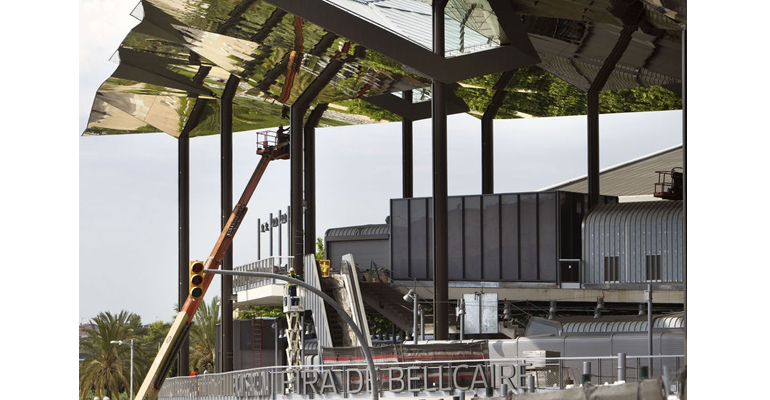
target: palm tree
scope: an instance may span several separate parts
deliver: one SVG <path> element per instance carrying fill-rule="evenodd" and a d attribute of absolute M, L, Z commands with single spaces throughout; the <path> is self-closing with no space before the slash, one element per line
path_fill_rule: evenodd
<path fill-rule="evenodd" d="M 201 300 L 201 304 L 196 313 L 194 319 L 194 323 L 190 331 L 190 355 L 191 367 L 201 369 L 210 365 L 209 372 L 214 372 L 215 360 L 216 332 L 216 327 L 220 322 L 220 308 L 219 297 L 214 297 L 210 305 L 206 304 L 205 300 Z"/>
<path fill-rule="evenodd" d="M 120 340 L 125 341 L 137 338 L 141 333 L 141 320 L 139 316 L 124 310 L 115 315 L 108 312 L 101 312 L 89 322 L 96 327 L 87 331 L 87 336 L 80 340 L 80 345 L 83 352 L 91 353 L 80 363 L 80 398 L 85 400 L 92 389 L 96 396 L 103 397 L 118 398 L 121 389 L 127 392 L 130 384 L 130 346 L 121 346 L 109 342 Z M 135 358 L 134 371 L 141 371 L 142 362 L 137 363 Z"/>

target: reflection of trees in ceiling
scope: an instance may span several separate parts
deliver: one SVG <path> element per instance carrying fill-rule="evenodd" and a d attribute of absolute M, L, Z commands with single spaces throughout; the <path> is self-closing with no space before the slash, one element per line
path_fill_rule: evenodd
<path fill-rule="evenodd" d="M 222 0 L 142 0 L 143 21 L 129 33 L 119 49 L 120 66 L 98 91 L 85 134 L 136 133 L 161 130 L 177 137 L 191 120 L 198 124 L 189 131 L 192 136 L 218 134 L 218 99 L 230 74 L 241 78 L 234 102 L 234 124 L 236 130 L 260 129 L 285 123 L 285 108 L 301 99 L 307 106 L 429 87 L 429 81 L 405 65 L 261 0 L 234 2 Z M 537 68 L 523 68 L 498 114 L 502 117 L 516 117 L 518 112 L 533 115 L 560 115 L 585 112 L 572 96 L 574 89 L 586 90 L 615 42 L 623 22 L 634 12 L 644 14 L 630 45 L 606 83 L 606 91 L 660 85 L 678 85 L 681 81 L 681 30 L 685 20 L 686 2 L 666 0 L 600 0 L 588 3 L 563 0 L 542 0 L 534 3 L 517 0 L 449 0 L 447 16 L 460 23 L 460 28 L 498 43 L 507 44 L 503 26 L 512 19 L 523 21 L 528 37 L 541 60 Z M 483 78 L 473 79 L 475 88 L 455 86 L 458 107 L 480 112 L 494 85 Z M 414 6 L 412 0 L 387 0 L 376 3 L 378 8 L 393 10 Z M 427 16 L 411 11 L 389 14 L 389 18 Z M 655 88 L 636 98 L 662 96 Z M 558 77 L 547 82 L 540 75 L 543 70 Z M 516 11 L 507 15 L 494 12 L 503 9 Z M 189 118 L 196 107 L 199 115 Z M 392 25 L 404 27 L 404 20 Z M 409 36 L 403 28 L 398 34 Z"/>

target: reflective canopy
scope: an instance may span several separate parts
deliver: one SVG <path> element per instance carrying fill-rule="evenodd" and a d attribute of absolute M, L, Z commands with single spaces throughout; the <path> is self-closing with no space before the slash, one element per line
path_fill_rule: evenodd
<path fill-rule="evenodd" d="M 415 89 L 416 98 L 429 99 L 431 77 L 449 82 L 535 65 L 586 91 L 614 45 L 624 24 L 639 26 L 630 45 L 608 79 L 605 90 L 681 83 L 681 30 L 684 24 L 685 4 L 684 0 L 604 0 L 590 1 L 450 0 L 445 10 L 446 52 L 443 56 L 431 52 L 431 9 L 430 0 L 142 0 L 132 14 L 142 21 L 128 34 L 115 54 L 120 66 L 97 92 L 85 135 L 121 134 L 163 131 L 177 138 L 185 129 L 190 136 L 219 134 L 219 100 L 231 74 L 240 79 L 233 101 L 233 131 L 274 127 L 286 122 L 289 106 L 313 106 L 347 99 L 366 98 L 379 105 L 400 100 L 390 94 Z M 462 97 L 474 91 L 459 91 L 460 85 L 452 85 L 455 96 L 450 96 L 449 113 L 469 110 Z M 429 113 L 415 112 L 411 119 L 428 118 Z"/>

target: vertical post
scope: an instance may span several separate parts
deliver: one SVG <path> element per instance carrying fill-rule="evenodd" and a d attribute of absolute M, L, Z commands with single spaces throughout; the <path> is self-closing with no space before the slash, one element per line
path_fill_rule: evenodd
<path fill-rule="evenodd" d="M 415 346 L 418 342 L 418 307 L 419 307 L 417 295 L 415 291 L 412 296 L 413 296 L 413 334 L 412 332 L 413 339 Z"/>
<path fill-rule="evenodd" d="M 487 107 L 481 119 L 481 146 L 482 194 L 494 194 L 494 119 L 503 103 L 507 94 L 506 87 L 510 82 L 515 71 L 510 70 L 503 73 L 494 87 L 495 91 L 491 102 Z"/>
<path fill-rule="evenodd" d="M 581 376 L 581 384 L 584 384 L 590 382 L 591 378 L 591 363 L 587 361 L 583 361 L 583 372 Z"/>
<path fill-rule="evenodd" d="M 494 163 L 493 118 L 482 118 L 481 123 L 481 170 L 482 186 L 481 190 L 482 194 L 490 194 L 494 193 Z"/>
<path fill-rule="evenodd" d="M 459 302 L 460 302 L 460 333 L 460 341 L 464 340 L 465 317 L 465 307 L 464 298 L 460 298 Z"/>
<path fill-rule="evenodd" d="M 588 211 L 590 212 L 599 202 L 600 191 L 599 178 L 599 93 L 604 86 L 619 60 L 627 48 L 632 38 L 633 33 L 638 29 L 636 23 L 629 23 L 624 25 L 622 30 L 615 45 L 601 67 L 588 90 L 587 97 L 587 127 L 588 133 L 587 142 L 588 164 L 587 168 L 588 200 Z M 640 11 L 639 16 L 644 15 Z"/>
<path fill-rule="evenodd" d="M 620 382 L 624 382 L 626 379 L 626 353 L 618 353 L 618 379 L 616 379 Z"/>
<path fill-rule="evenodd" d="M 652 310 L 653 306 L 652 299 L 652 284 L 648 284 L 648 289 L 645 294 L 647 302 L 647 310 L 648 332 L 648 344 L 649 364 L 650 374 L 652 374 L 653 338 L 653 321 Z"/>
<path fill-rule="evenodd" d="M 273 257 L 274 253 L 273 234 L 273 215 L 271 212 L 269 215 L 269 233 L 270 237 L 269 242 L 269 257 Z"/>
<path fill-rule="evenodd" d="M 184 132 L 179 136 L 178 143 L 178 272 L 179 276 L 178 305 L 184 304 L 189 294 L 189 247 L 190 245 L 189 232 L 189 136 L 188 132 Z M 180 377 L 189 375 L 189 339 L 187 336 L 180 346 L 178 360 L 178 369 Z"/>
<path fill-rule="evenodd" d="M 282 255 L 282 225 L 281 221 L 282 211 L 278 210 L 278 220 L 277 224 L 278 232 L 278 254 L 279 260 Z"/>
<path fill-rule="evenodd" d="M 433 212 L 434 286 L 434 340 L 448 340 L 448 229 L 447 216 L 448 212 L 447 203 L 447 109 L 446 105 L 447 93 L 447 87 L 446 83 L 433 79 L 432 83 L 433 161 Z M 445 52 L 444 10 L 447 0 L 434 0 L 432 16 L 433 26 L 433 52 L 444 58 Z"/>
<path fill-rule="evenodd" d="M 232 136 L 233 132 L 232 121 L 232 101 L 240 80 L 236 75 L 230 75 L 220 101 L 220 106 L 221 178 L 221 227 L 225 227 L 233 209 L 232 192 Z M 221 294 L 222 348 L 223 372 L 229 372 L 233 370 L 233 309 L 231 297 L 232 291 L 232 276 L 223 276 L 221 280 Z M 233 268 L 233 245 L 231 244 L 222 261 L 221 269 L 230 272 Z"/>
<path fill-rule="evenodd" d="M 129 400 L 133 400 L 133 374 L 134 366 L 133 368 L 134 362 L 134 339 L 130 339 L 130 348 L 131 352 L 130 359 L 130 395 Z"/>
<path fill-rule="evenodd" d="M 261 219 L 258 218 L 257 221 L 258 228 L 257 241 L 257 251 L 258 255 L 257 260 L 261 260 L 261 234 L 262 232 Z"/>
<path fill-rule="evenodd" d="M 315 107 L 308 117 L 304 130 L 304 138 L 305 156 L 304 163 L 305 199 L 306 203 L 305 222 L 305 254 L 315 254 L 316 250 L 316 162 L 315 141 L 316 133 L 315 129 L 320 121 L 321 117 L 328 107 L 328 103 L 323 103 Z"/>
<path fill-rule="evenodd" d="M 402 121 L 402 198 L 409 198 L 413 197 L 413 178 L 414 174 L 413 163 L 413 121 L 403 118 Z M 407 90 L 403 92 L 404 100 L 412 104 L 412 90 Z"/>
<path fill-rule="evenodd" d="M 688 179 L 687 156 L 687 107 L 686 84 L 687 59 L 686 56 L 686 27 L 682 32 L 682 106 L 683 154 L 683 248 L 683 260 L 684 310 L 684 358 L 685 366 L 687 363 L 687 250 L 687 183 Z"/>
<path fill-rule="evenodd" d="M 591 211 L 598 203 L 600 193 L 599 176 L 599 105 L 599 95 L 600 87 L 597 85 L 592 85 L 587 94 L 587 122 L 588 128 L 587 145 L 588 169 L 587 174 L 588 196 L 588 210 Z"/>
<path fill-rule="evenodd" d="M 424 314 L 424 310 L 421 306 L 419 309 L 420 319 L 420 340 L 423 341 L 425 340 L 425 329 Z"/>
<path fill-rule="evenodd" d="M 292 105 L 290 113 L 290 147 L 291 177 L 290 212 L 291 220 L 291 239 L 290 244 L 291 248 L 289 255 L 294 257 L 294 269 L 298 276 L 303 277 L 304 271 L 302 266 L 303 240 L 304 205 L 303 158 L 303 118 L 307 108 L 302 106 Z"/>
<path fill-rule="evenodd" d="M 315 127 L 308 123 L 304 128 L 304 167 L 305 199 L 306 204 L 305 213 L 305 225 L 304 254 L 314 254 L 315 252 L 315 202 Z"/>

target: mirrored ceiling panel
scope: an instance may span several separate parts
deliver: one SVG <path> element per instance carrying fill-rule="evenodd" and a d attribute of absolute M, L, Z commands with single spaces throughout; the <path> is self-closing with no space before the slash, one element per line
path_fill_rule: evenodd
<path fill-rule="evenodd" d="M 411 0 L 322 0 L 328 3 L 381 27 L 429 50 L 433 49 L 432 28 L 432 9 L 429 1 Z M 499 32 L 481 32 L 476 28 L 487 29 L 497 24 L 482 25 L 473 23 L 478 20 L 485 20 L 493 17 L 488 6 L 485 13 L 484 8 L 474 8 L 472 15 L 465 16 L 467 10 L 457 11 L 451 3 L 445 10 L 445 56 L 449 58 L 499 47 Z"/>
<path fill-rule="evenodd" d="M 500 21 L 513 20 L 522 21 L 541 61 L 538 66 L 586 91 L 614 44 L 624 23 L 636 23 L 641 28 L 634 35 L 633 41 L 609 78 L 604 90 L 622 89 L 654 85 L 667 85 L 681 83 L 681 43 L 681 31 L 685 24 L 686 4 L 685 0 L 544 0 L 534 1 L 514 0 L 493 2 L 495 7 L 487 0 L 449 0 L 445 9 L 446 15 L 492 40 L 502 41 L 505 36 Z M 418 0 L 426 4 L 431 4 L 432 0 Z M 505 14 L 497 15 L 497 11 L 509 11 Z"/>
<path fill-rule="evenodd" d="M 430 81 L 421 73 L 392 58 L 373 51 L 262 0 L 142 0 L 134 14 L 143 19 L 127 36 L 116 54 L 120 66 L 98 91 L 86 134 L 112 134 L 163 131 L 177 137 L 189 124 L 191 136 L 218 134 L 218 100 L 231 74 L 241 78 L 234 100 L 234 125 L 236 130 L 258 129 L 288 123 L 288 108 L 292 105 L 308 106 L 412 90 L 415 103 L 428 98 Z M 514 26 L 523 30 L 540 58 L 539 67 L 583 90 L 588 88 L 615 43 L 624 21 L 634 20 L 640 27 L 603 89 L 608 90 L 655 85 L 674 85 L 681 82 L 681 30 L 685 23 L 686 3 L 682 0 L 597 0 L 593 1 L 543 0 L 532 2 L 517 0 L 449 0 L 446 10 L 447 59 L 496 47 L 509 46 L 504 32 Z M 425 48 L 431 48 L 430 0 L 318 0 L 372 23 Z M 467 90 L 458 92 L 458 104 L 479 101 Z M 514 115 L 502 109 L 499 115 Z"/>
<path fill-rule="evenodd" d="M 340 100 L 358 98 L 429 86 L 429 80 L 407 71 L 400 63 L 356 44 L 261 1 L 238 2 L 218 1 L 179 1 L 153 0 L 142 2 L 138 10 L 143 20 L 125 39 L 117 53 L 119 67 L 110 79 L 100 87 L 97 97 L 100 105 L 92 110 L 92 121 L 84 134 L 140 133 L 152 127 L 175 136 L 180 134 L 189 120 L 196 100 L 219 98 L 230 75 L 238 76 L 241 80 L 234 101 L 234 128 L 255 129 L 288 123 L 286 108 L 299 100 L 308 106 Z M 218 133 L 218 118 L 204 119 L 189 134 L 193 136 Z M 130 125 L 102 110 L 107 106 L 141 122 Z M 216 100 L 199 106 L 198 113 L 207 116 L 215 112 Z"/>

